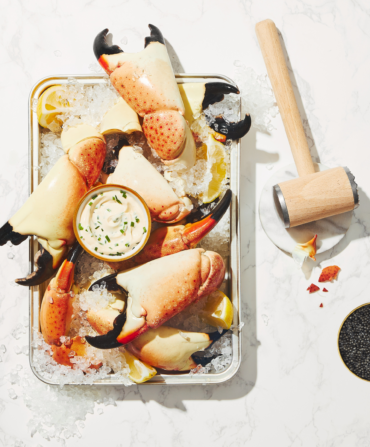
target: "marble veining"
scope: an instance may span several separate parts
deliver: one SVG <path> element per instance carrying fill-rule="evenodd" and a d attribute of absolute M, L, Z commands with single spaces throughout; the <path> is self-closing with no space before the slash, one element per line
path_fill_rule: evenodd
<path fill-rule="evenodd" d="M 218 386 L 164 387 L 134 387 L 117 391 L 117 406 L 104 407 L 104 414 L 88 414 L 80 439 L 69 438 L 67 446 L 111 445 L 117 446 L 243 446 L 310 447 L 314 445 L 342 447 L 368 445 L 370 437 L 368 418 L 369 384 L 351 375 L 342 364 L 336 346 L 338 329 L 344 318 L 353 308 L 368 301 L 370 270 L 370 189 L 368 145 L 370 110 L 370 21 L 369 6 L 367 0 L 228 0 L 190 0 L 186 2 L 172 2 L 168 0 L 108 0 L 104 1 L 35 0 L 31 2 L 3 0 L 0 4 L 0 84 L 2 103 L 0 110 L 1 150 L 0 197 L 2 222 L 6 221 L 26 199 L 28 192 L 28 159 L 27 100 L 32 84 L 49 74 L 92 73 L 97 67 L 91 48 L 96 32 L 108 27 L 127 52 L 142 49 L 148 23 L 153 23 L 161 29 L 169 45 L 172 62 L 183 71 L 221 73 L 233 78 L 234 61 L 238 60 L 263 75 L 266 71 L 254 30 L 255 23 L 268 17 L 274 20 L 281 34 L 289 59 L 290 71 L 313 160 L 329 166 L 348 166 L 355 175 L 359 186 L 361 203 L 345 236 L 330 250 L 320 254 L 300 272 L 289 257 L 276 247 L 265 234 L 258 217 L 258 201 L 263 188 L 273 173 L 292 162 L 288 144 L 280 117 L 273 119 L 275 130 L 268 135 L 252 129 L 242 142 L 241 177 L 241 243 L 243 350 L 240 370 L 232 380 Z M 55 441 L 46 442 L 38 435 L 31 437 L 26 425 L 31 416 L 22 398 L 11 399 L 8 394 L 10 372 L 19 365 L 29 371 L 27 355 L 15 353 L 28 343 L 28 327 L 16 338 L 11 334 L 28 319 L 28 291 L 12 281 L 28 272 L 28 247 L 23 244 L 17 247 L 0 247 L 0 343 L 7 346 L 7 353 L 0 353 L 0 445 L 53 446 Z M 311 282 L 316 282 L 322 268 L 334 263 L 342 268 L 337 282 L 326 285 L 330 293 L 309 295 L 306 289 Z"/>

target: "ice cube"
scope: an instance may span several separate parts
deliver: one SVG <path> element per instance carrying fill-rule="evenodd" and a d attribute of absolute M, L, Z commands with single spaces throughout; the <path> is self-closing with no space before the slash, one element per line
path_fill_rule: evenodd
<path fill-rule="evenodd" d="M 21 349 L 17 344 L 14 348 L 14 351 L 17 355 L 21 353 Z"/>
<path fill-rule="evenodd" d="M 9 388 L 8 393 L 9 397 L 14 400 L 15 399 L 17 398 L 17 395 L 13 388 Z"/>

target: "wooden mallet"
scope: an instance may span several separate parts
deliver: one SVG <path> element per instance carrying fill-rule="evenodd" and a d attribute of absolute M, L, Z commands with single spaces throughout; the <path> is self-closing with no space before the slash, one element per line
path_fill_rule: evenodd
<path fill-rule="evenodd" d="M 357 187 L 353 176 L 347 167 L 339 167 L 316 172 L 310 153 L 293 90 L 276 26 L 272 20 L 268 19 L 256 24 L 256 32 L 266 66 L 286 132 L 298 173 L 299 178 L 282 182 L 274 186 L 274 191 L 281 207 L 285 228 L 289 228 L 353 210 L 359 203 Z"/>

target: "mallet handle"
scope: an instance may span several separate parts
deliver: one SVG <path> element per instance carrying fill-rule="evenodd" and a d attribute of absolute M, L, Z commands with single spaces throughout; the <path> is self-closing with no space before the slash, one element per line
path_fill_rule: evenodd
<path fill-rule="evenodd" d="M 305 135 L 289 75 L 276 27 L 272 20 L 267 19 L 256 24 L 256 32 L 268 73 L 282 118 L 297 170 L 300 177 L 310 174 L 315 172 L 314 167 Z"/>

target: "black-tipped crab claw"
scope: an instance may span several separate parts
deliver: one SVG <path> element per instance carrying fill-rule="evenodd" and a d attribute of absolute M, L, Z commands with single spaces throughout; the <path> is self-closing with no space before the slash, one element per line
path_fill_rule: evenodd
<path fill-rule="evenodd" d="M 25 277 L 14 281 L 20 285 L 29 286 L 35 286 L 40 284 L 45 281 L 53 275 L 55 271 L 67 250 L 67 247 L 61 247 L 60 253 L 59 253 L 54 257 L 47 249 L 43 247 L 35 255 L 34 260 L 35 270 Z M 18 245 L 28 238 L 28 234 L 24 235 L 14 231 L 13 227 L 10 222 L 6 222 L 0 229 L 0 246 L 4 246 L 7 242 L 11 242 L 14 245 Z M 42 241 L 46 244 L 48 242 Z"/>
<path fill-rule="evenodd" d="M 24 278 L 16 280 L 18 284 L 26 286 L 37 286 L 52 276 L 61 264 L 69 248 L 75 240 L 73 228 L 73 216 L 80 200 L 87 191 L 97 180 L 104 162 L 106 150 L 104 137 L 89 125 L 82 124 L 62 132 L 62 142 L 65 136 L 63 147 L 66 154 L 60 157 L 47 175 L 23 205 L 0 229 L 0 245 L 4 245 L 9 241 L 17 246 L 29 236 L 35 236 L 42 247 L 35 255 L 35 271 Z"/>
<path fill-rule="evenodd" d="M 224 95 L 232 93 L 236 95 L 240 93 L 236 86 L 222 82 L 211 82 L 207 83 L 187 83 L 179 85 L 180 92 L 185 106 L 185 117 L 190 124 L 194 121 L 194 116 L 198 116 L 211 105 L 224 100 Z M 206 119 L 209 126 L 218 133 L 223 135 L 225 139 L 235 140 L 241 138 L 247 134 L 251 126 L 251 118 L 247 113 L 243 120 L 235 123 L 229 122 L 220 116 L 213 120 L 206 113 Z"/>
<path fill-rule="evenodd" d="M 221 256 L 214 252 L 201 249 L 190 249 L 172 255 L 159 258 L 135 268 L 101 278 L 92 285 L 91 289 L 104 284 L 108 291 L 123 291 L 127 293 L 127 304 L 125 310 L 125 315 L 116 320 L 113 330 L 104 335 L 87 339 L 95 348 L 109 349 L 115 346 L 119 346 L 116 342 L 123 344 L 129 343 L 149 330 L 159 328 L 169 319 L 199 299 L 217 290 L 224 278 L 225 266 Z"/>
<path fill-rule="evenodd" d="M 119 46 L 115 45 L 109 45 L 106 41 L 106 37 L 109 31 L 108 29 L 105 29 L 99 33 L 96 37 L 94 41 L 93 48 L 94 53 L 96 57 L 100 64 L 100 58 L 105 55 L 111 55 L 121 53 L 123 53 L 123 51 Z"/>
<path fill-rule="evenodd" d="M 117 45 L 108 45 L 106 39 L 108 30 L 101 31 L 95 39 L 93 47 L 95 55 L 101 65 L 110 77 L 113 86 L 130 107 L 143 119 L 142 129 L 148 142 L 151 147 L 166 164 L 173 164 L 180 160 L 191 168 L 195 163 L 195 146 L 189 126 L 195 117 L 210 105 L 222 100 L 225 94 L 239 93 L 237 87 L 227 83 L 220 82 L 183 84 L 178 86 L 175 78 L 162 34 L 155 26 L 149 25 L 151 35 L 145 39 L 145 49 L 138 53 L 125 53 Z M 209 121 L 209 125 L 220 134 L 220 140 L 242 138 L 249 130 L 252 123 L 248 115 L 238 123 L 230 123 L 222 120 L 222 127 L 216 122 Z"/>

